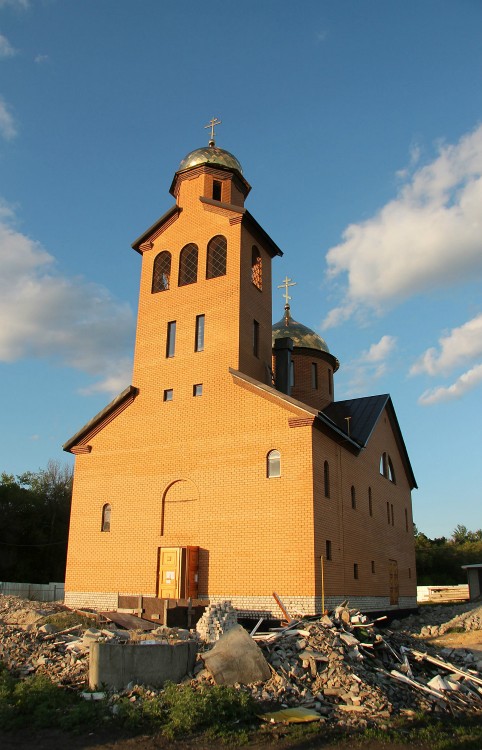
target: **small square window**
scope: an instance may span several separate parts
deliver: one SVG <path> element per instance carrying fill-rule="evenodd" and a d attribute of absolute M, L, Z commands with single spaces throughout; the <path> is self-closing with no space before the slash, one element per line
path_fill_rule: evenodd
<path fill-rule="evenodd" d="M 202 384 L 197 384 L 193 385 L 193 396 L 201 396 L 203 392 L 203 384 L 201 383 Z"/>
<path fill-rule="evenodd" d="M 164 402 L 171 401 L 173 400 L 173 389 L 165 389 L 164 391 L 163 398 Z"/>

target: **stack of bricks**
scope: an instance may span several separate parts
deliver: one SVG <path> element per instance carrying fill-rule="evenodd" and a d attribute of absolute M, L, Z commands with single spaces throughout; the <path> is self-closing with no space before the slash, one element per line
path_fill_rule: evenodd
<path fill-rule="evenodd" d="M 216 604 L 212 604 L 208 606 L 196 626 L 196 630 L 202 640 L 212 643 L 216 641 L 226 632 L 237 624 L 237 614 L 230 601 L 223 601 Z"/>

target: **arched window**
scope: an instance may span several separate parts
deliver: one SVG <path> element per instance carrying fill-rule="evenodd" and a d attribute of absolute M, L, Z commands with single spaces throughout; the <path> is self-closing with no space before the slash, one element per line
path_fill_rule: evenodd
<path fill-rule="evenodd" d="M 330 498 L 330 482 L 329 469 L 329 465 L 328 461 L 324 461 L 324 493 L 326 498 Z"/>
<path fill-rule="evenodd" d="M 190 243 L 182 249 L 180 254 L 179 275 L 179 280 L 178 285 L 180 286 L 192 284 L 197 282 L 198 256 L 198 249 L 197 245 L 193 243 Z"/>
<path fill-rule="evenodd" d="M 167 251 L 162 251 L 155 258 L 153 266 L 153 271 L 151 293 L 161 292 L 169 289 L 170 284 L 171 262 L 171 254 Z"/>
<path fill-rule="evenodd" d="M 351 486 L 351 505 L 353 509 L 356 509 L 356 491 L 354 486 Z"/>
<path fill-rule="evenodd" d="M 110 532 L 111 510 L 111 504 L 104 504 L 102 511 L 102 519 L 101 532 Z"/>
<path fill-rule="evenodd" d="M 271 450 L 267 455 L 267 478 L 275 478 L 281 476 L 280 457 L 280 452 L 277 450 Z"/>
<path fill-rule="evenodd" d="M 252 283 L 260 290 L 262 290 L 262 259 L 259 251 L 257 247 L 253 245 L 252 250 L 251 273 Z"/>
<path fill-rule="evenodd" d="M 392 461 L 389 455 L 385 452 L 381 455 L 380 464 L 380 473 L 390 481 L 396 484 L 395 474 Z"/>
<path fill-rule="evenodd" d="M 209 279 L 226 275 L 227 249 L 227 241 L 225 237 L 221 235 L 219 235 L 212 238 L 208 244 L 207 255 L 206 278 Z"/>

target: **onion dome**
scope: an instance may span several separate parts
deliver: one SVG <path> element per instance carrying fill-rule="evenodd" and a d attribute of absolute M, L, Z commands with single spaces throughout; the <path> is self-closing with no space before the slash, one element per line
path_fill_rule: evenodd
<path fill-rule="evenodd" d="M 208 146 L 202 147 L 190 152 L 181 162 L 179 166 L 178 172 L 195 167 L 208 164 L 218 166 L 226 169 L 238 171 L 242 176 L 242 168 L 240 163 L 234 155 L 227 151 L 216 146 L 212 140 Z"/>
<path fill-rule="evenodd" d="M 295 347 L 312 349 L 322 351 L 330 354 L 329 348 L 324 339 L 311 329 L 306 326 L 295 321 L 291 318 L 289 304 L 285 308 L 285 314 L 282 319 L 273 325 L 272 330 L 272 336 L 273 346 L 276 339 L 288 337 L 292 339 Z"/>

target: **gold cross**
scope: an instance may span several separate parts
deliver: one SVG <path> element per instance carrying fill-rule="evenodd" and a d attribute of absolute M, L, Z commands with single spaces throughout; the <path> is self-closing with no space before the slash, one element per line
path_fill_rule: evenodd
<path fill-rule="evenodd" d="M 286 305 L 289 305 L 289 300 L 291 300 L 291 298 L 288 293 L 288 288 L 297 284 L 294 282 L 289 278 L 286 275 L 285 279 L 281 285 L 278 285 L 278 288 L 284 288 L 286 292 L 282 295 L 284 296 L 286 301 Z"/>
<path fill-rule="evenodd" d="M 215 135 L 214 130 L 215 126 L 221 124 L 222 120 L 221 122 L 218 118 L 213 117 L 208 124 L 203 127 L 207 128 L 211 128 L 211 136 L 210 140 L 214 142 L 214 137 Z"/>

